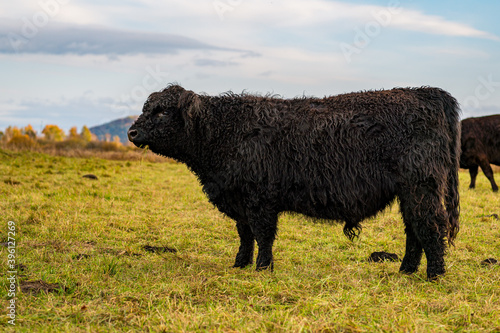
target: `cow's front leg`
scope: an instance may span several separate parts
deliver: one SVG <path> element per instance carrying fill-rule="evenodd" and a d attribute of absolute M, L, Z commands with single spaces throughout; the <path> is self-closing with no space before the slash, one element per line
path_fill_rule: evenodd
<path fill-rule="evenodd" d="M 255 238 L 252 230 L 249 225 L 247 221 L 240 221 L 235 222 L 240 239 L 240 245 L 239 250 L 236 256 L 235 263 L 233 267 L 243 268 L 249 265 L 253 262 L 253 258 Z"/>
<path fill-rule="evenodd" d="M 251 214 L 249 222 L 258 245 L 258 253 L 256 263 L 256 270 L 261 270 L 268 269 L 273 270 L 273 256 L 272 249 L 277 230 L 277 214 L 273 214 L 258 212 Z"/>

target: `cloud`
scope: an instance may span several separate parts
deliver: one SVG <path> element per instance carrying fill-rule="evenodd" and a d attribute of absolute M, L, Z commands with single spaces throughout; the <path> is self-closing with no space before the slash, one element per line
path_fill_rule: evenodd
<path fill-rule="evenodd" d="M 391 24 L 402 29 L 421 32 L 438 35 L 464 37 L 487 39 L 498 41 L 500 41 L 499 37 L 493 34 L 473 28 L 473 27 L 461 23 L 450 21 L 438 16 L 428 15 L 422 13 L 418 11 L 406 10 L 402 10 L 401 13 L 393 16 Z"/>
<path fill-rule="evenodd" d="M 218 1 L 208 2 L 204 0 L 154 2 L 142 0 L 133 0 L 126 2 L 111 1 L 105 4 L 96 2 L 65 4 L 52 15 L 45 13 L 48 18 L 47 22 L 36 23 L 35 15 L 44 12 L 42 7 L 33 5 L 21 16 L 22 11 L 15 3 L 9 4 L 1 13 L 12 11 L 20 18 L 15 20 L 0 17 L 0 53 L 30 53 L 67 54 L 105 54 L 111 57 L 126 54 L 173 54 L 185 49 L 221 50 L 225 48 L 216 45 L 230 45 L 229 49 L 247 47 L 242 45 L 256 45 L 272 39 L 279 40 L 284 33 L 300 40 L 306 28 L 309 34 L 324 36 L 345 32 L 373 21 L 377 21 L 386 27 L 437 35 L 486 39 L 500 41 L 499 37 L 491 33 L 477 29 L 469 25 L 419 11 L 404 9 L 404 3 L 392 1 L 395 5 L 384 6 L 356 4 L 339 1 L 313 0 L 305 2 L 301 0 L 281 0 L 229 1 L 222 11 L 215 6 Z M 83 21 L 74 19 L 74 12 L 87 18 Z M 115 27 L 128 27 L 125 29 L 104 27 L 97 25 L 105 23 Z M 182 29 L 182 35 L 168 33 Z"/>
<path fill-rule="evenodd" d="M 194 62 L 196 66 L 205 67 L 224 67 L 237 65 L 237 63 L 232 61 L 224 61 L 211 59 L 207 59 L 203 58 L 204 59 L 195 59 L 195 61 Z"/>
<path fill-rule="evenodd" d="M 129 31 L 97 26 L 84 26 L 53 22 L 45 27 L 38 28 L 34 25 L 27 23 L 20 28 L 10 20 L 3 19 L 0 25 L 0 53 L 35 53 L 63 55 L 67 54 L 88 55 L 105 55 L 112 56 L 142 54 L 175 54 L 181 50 L 192 49 L 236 51 L 246 55 L 249 51 L 219 47 L 201 42 L 195 39 L 176 34 Z"/>
<path fill-rule="evenodd" d="M 307 2 L 300 0 L 276 0 L 271 2 L 266 0 L 256 0 L 249 3 L 243 2 L 239 5 L 231 7 L 220 13 L 221 19 L 228 22 L 241 25 L 247 23 L 256 26 L 272 26 L 292 29 L 300 27 L 319 27 L 334 26 L 341 30 L 358 24 L 362 25 L 372 21 L 378 22 L 385 26 L 406 30 L 438 35 L 487 39 L 500 41 L 499 37 L 486 31 L 482 31 L 463 23 L 456 22 L 439 16 L 427 14 L 420 11 L 406 9 L 402 1 L 392 1 L 386 6 L 358 4 L 352 4 L 340 1 L 312 0 Z M 323 33 L 319 29 L 317 33 Z"/>
<path fill-rule="evenodd" d="M 472 59 L 479 59 L 486 60 L 492 57 L 489 53 L 485 51 L 480 49 L 467 47 L 457 46 L 444 45 L 428 46 L 423 46 L 419 45 L 407 48 L 416 54 L 419 54 L 427 56 L 435 57 L 436 55 L 441 56 L 457 58 Z"/>

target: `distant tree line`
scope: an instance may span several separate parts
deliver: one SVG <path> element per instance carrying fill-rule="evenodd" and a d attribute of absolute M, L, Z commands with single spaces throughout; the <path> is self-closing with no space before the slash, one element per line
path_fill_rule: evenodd
<path fill-rule="evenodd" d="M 119 135 L 112 138 L 109 134 L 105 136 L 105 140 L 100 141 L 97 136 L 92 133 L 87 126 L 83 126 L 79 133 L 77 127 L 72 127 L 67 134 L 59 126 L 50 124 L 45 126 L 39 136 L 30 124 L 21 129 L 15 126 L 8 126 L 4 132 L 0 131 L 0 144 L 5 147 L 16 149 L 34 149 L 41 148 L 70 149 L 93 149 L 109 151 L 117 151 L 126 149 L 120 141 Z"/>

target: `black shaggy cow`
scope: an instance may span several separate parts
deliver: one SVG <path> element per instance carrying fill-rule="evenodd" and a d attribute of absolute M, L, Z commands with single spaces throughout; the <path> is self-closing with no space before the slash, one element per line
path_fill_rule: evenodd
<path fill-rule="evenodd" d="M 459 112 L 456 100 L 445 91 L 435 88 L 413 88 L 353 93 L 323 98 L 303 98 L 287 99 L 228 93 L 215 97 L 196 94 L 177 85 L 171 85 L 163 91 L 151 94 L 145 104 L 141 115 L 128 131 L 129 139 L 137 146 L 148 146 L 153 152 L 174 158 L 186 164 L 197 176 L 209 200 L 223 213 L 235 220 L 241 243 L 233 267 L 244 267 L 252 263 L 255 240 L 259 249 L 256 264 L 257 270 L 273 267 L 272 246 L 276 236 L 278 215 L 286 211 L 298 212 L 316 218 L 345 222 L 344 232 L 351 240 L 361 228 L 360 221 L 378 213 L 398 197 L 406 229 L 406 252 L 400 270 L 411 274 L 418 269 L 423 250 L 427 258 L 427 277 L 432 279 L 445 272 L 444 256 L 447 242 L 453 242 L 459 227 L 458 167 L 459 153 Z"/>
<path fill-rule="evenodd" d="M 479 165 L 490 182 L 494 192 L 498 191 L 498 187 L 495 182 L 492 169 L 490 164 L 500 165 L 500 115 L 493 115 L 483 117 L 463 119 L 461 123 L 462 128 L 461 141 L 461 147 L 462 151 L 460 159 L 460 168 L 469 169 L 471 179 L 470 188 L 475 188 L 476 177 L 478 173 L 478 167 Z"/>

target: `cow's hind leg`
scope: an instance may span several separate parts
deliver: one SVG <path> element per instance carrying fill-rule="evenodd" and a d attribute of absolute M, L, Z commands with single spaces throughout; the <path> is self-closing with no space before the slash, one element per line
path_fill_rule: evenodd
<path fill-rule="evenodd" d="M 492 168 L 491 168 L 490 164 L 485 156 L 481 156 L 479 159 L 479 163 L 483 172 L 490 182 L 492 187 L 492 191 L 496 192 L 498 191 L 498 187 L 494 179 L 493 172 Z"/>
<path fill-rule="evenodd" d="M 473 189 L 475 188 L 477 173 L 478 175 L 478 165 L 474 165 L 469 168 L 470 178 L 471 176 L 471 181 L 469 187 L 469 188 Z"/>
<path fill-rule="evenodd" d="M 253 260 L 254 248 L 255 238 L 252 230 L 246 221 L 237 221 L 236 225 L 237 229 L 240 239 L 240 243 L 239 250 L 236 256 L 235 263 L 233 267 L 243 268 L 251 264 Z"/>
<path fill-rule="evenodd" d="M 406 225 L 405 229 L 406 237 L 406 251 L 400 269 L 400 271 L 407 274 L 411 274 L 417 271 L 421 261 L 423 251 L 422 246 L 415 233 L 413 229 L 413 225 L 411 223 L 407 224 L 406 223 L 412 219 L 409 215 L 408 217 L 404 217 L 404 220 Z M 403 213 L 403 216 L 408 215 L 408 214 Z"/>
<path fill-rule="evenodd" d="M 446 247 L 447 223 L 446 218 L 447 216 L 439 193 L 438 186 L 434 179 L 427 182 L 411 186 L 401 193 L 400 197 L 401 205 L 401 209 L 406 227 L 407 235 L 407 250 L 401 267 L 401 271 L 410 273 L 416 271 L 421 257 L 421 248 L 424 251 L 427 259 L 427 277 L 430 281 L 445 273 L 445 265 L 444 258 Z"/>

